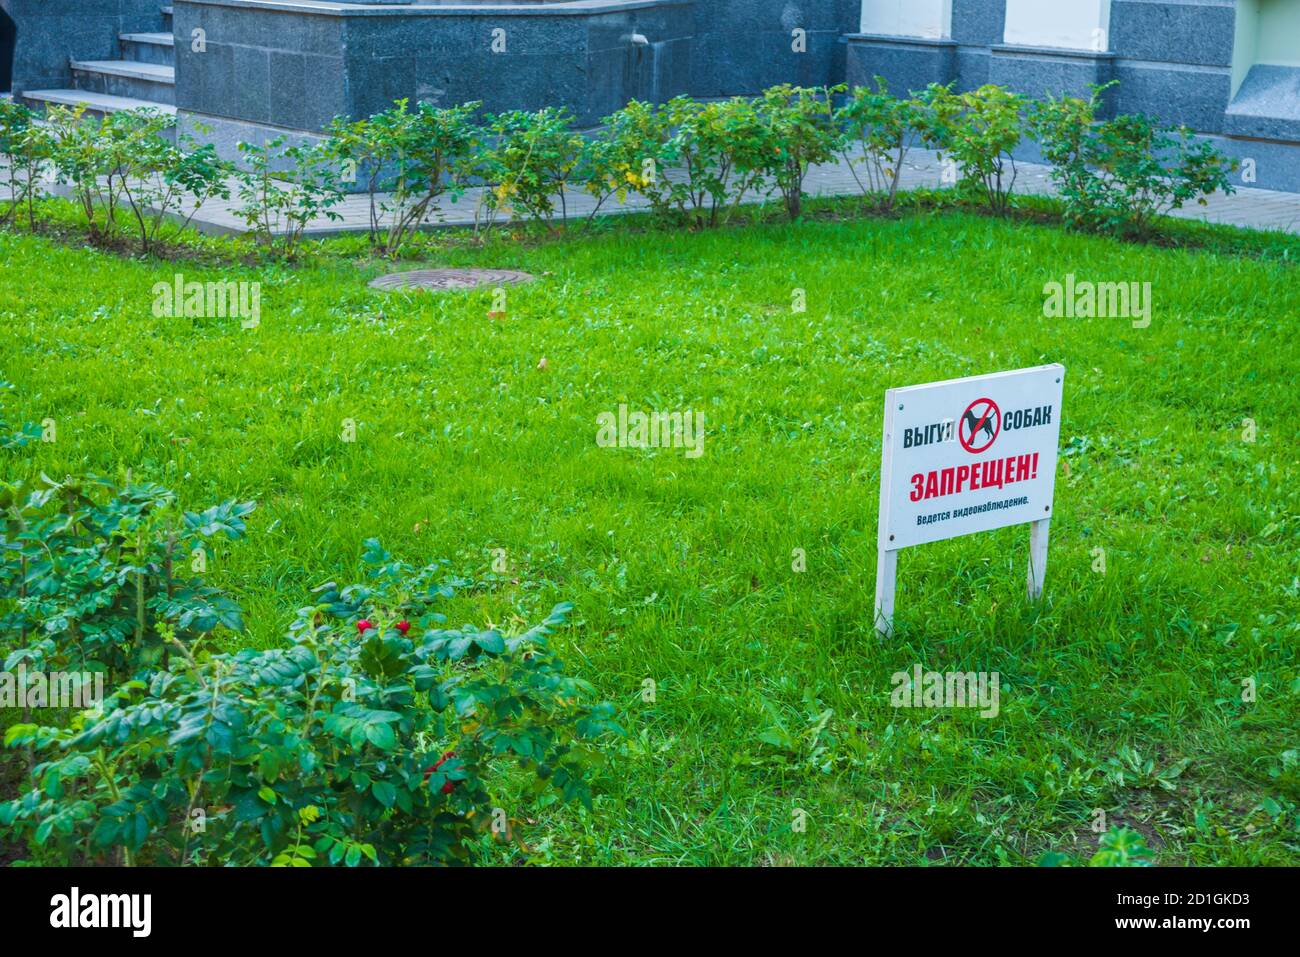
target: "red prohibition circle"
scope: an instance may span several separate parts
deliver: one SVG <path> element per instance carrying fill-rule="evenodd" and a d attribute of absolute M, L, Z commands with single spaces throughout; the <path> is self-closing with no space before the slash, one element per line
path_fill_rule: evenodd
<path fill-rule="evenodd" d="M 994 442 L 1000 432 L 1001 424 L 1000 410 L 992 399 L 985 397 L 974 400 L 965 410 L 958 425 L 958 435 L 961 445 L 971 454 L 978 454 L 988 449 Z M 981 432 L 989 436 L 986 442 L 980 445 L 975 445 L 976 435 Z"/>

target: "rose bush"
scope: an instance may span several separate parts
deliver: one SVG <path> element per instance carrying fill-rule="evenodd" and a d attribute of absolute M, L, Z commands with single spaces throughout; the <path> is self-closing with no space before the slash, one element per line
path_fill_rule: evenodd
<path fill-rule="evenodd" d="M 261 246 L 292 260 L 308 230 L 340 216 L 344 182 L 360 179 L 369 198 L 371 243 L 386 256 L 395 257 L 446 196 L 455 202 L 472 186 L 481 187 L 475 207 L 475 227 L 488 230 L 504 218 L 543 224 L 551 232 L 568 220 L 568 189 L 579 186 L 596 199 L 587 216 L 593 219 L 611 198 L 644 197 L 654 212 L 696 229 L 721 225 L 745 196 L 779 194 L 790 219 L 801 215 L 807 170 L 841 154 L 862 191 L 875 197 L 882 212 L 893 209 L 906 154 L 917 144 L 937 151 L 959 177 L 956 194 L 1003 216 L 1010 211 L 1017 174 L 1015 152 L 1027 135 L 1035 136 L 1052 167 L 1068 226 L 1139 235 L 1148 232 L 1155 218 L 1228 186 L 1232 162 L 1184 129 L 1169 129 L 1142 115 L 1095 120 L 1096 99 L 1050 98 L 1039 104 L 994 83 L 961 93 L 935 83 L 907 98 L 895 98 L 878 76 L 873 88 L 773 86 L 758 96 L 702 101 L 681 95 L 659 105 L 635 101 L 607 116 L 589 138 L 579 134 L 567 109 L 515 110 L 480 117 L 480 102 L 445 108 L 404 100 L 365 119 L 337 118 L 319 145 L 292 144 L 280 136 L 263 145 L 239 143 L 239 164 L 229 164 L 187 136 L 171 144 L 172 118 L 148 111 L 130 111 L 98 122 L 79 109 L 51 108 L 43 125 L 24 106 L 0 104 L 0 158 L 8 168 L 8 206 L 0 206 L 0 225 L 13 224 L 25 205 L 30 229 L 37 226 L 40 173 L 51 169 L 70 190 L 92 242 L 119 245 L 130 228 L 141 252 L 160 251 L 165 225 L 178 218 L 177 233 L 210 198 L 236 196 L 234 212 Z"/>
<path fill-rule="evenodd" d="M 591 685 L 566 673 L 545 637 L 564 622 L 570 606 L 558 605 L 541 623 L 519 634 L 469 626 L 448 629 L 436 607 L 462 584 L 437 563 L 419 569 L 397 562 L 374 541 L 367 542 L 368 581 L 346 587 L 322 585 L 292 623 L 288 647 L 210 654 L 167 636 L 176 652 L 173 666 L 121 685 L 101 708 L 77 714 L 64 728 L 19 724 L 7 729 L 5 745 L 32 748 L 39 758 L 26 793 L 0 805 L 0 821 L 58 860 L 160 865 L 261 865 L 470 863 L 472 845 L 486 831 L 509 834 L 510 779 L 501 773 L 507 760 L 524 772 L 534 791 L 550 787 L 563 799 L 590 803 L 589 771 L 599 739 L 621 732 L 610 704 L 594 702 Z"/>
<path fill-rule="evenodd" d="M 558 203 L 561 222 L 567 221 L 566 188 L 578 165 L 583 146 L 583 138 L 572 129 L 573 117 L 566 108 L 547 107 L 537 111 L 514 110 L 488 116 L 484 133 L 485 144 L 478 157 L 478 171 L 492 185 L 481 194 L 487 227 L 491 227 L 498 214 L 511 215 L 534 222 L 541 222 L 551 231 Z"/>
<path fill-rule="evenodd" d="M 1101 96 L 1111 84 L 1094 88 L 1090 98 L 1050 97 L 1032 106 L 1027 123 L 1051 166 L 1051 177 L 1063 202 L 1065 223 L 1072 228 L 1122 235 L 1146 235 L 1157 216 L 1176 210 L 1193 200 L 1205 206 L 1206 197 L 1217 191 L 1234 192 L 1228 176 L 1238 166 L 1205 141 L 1196 142 L 1188 128 L 1164 128 L 1145 115 L 1121 115 L 1101 122 L 1096 119 Z"/>
<path fill-rule="evenodd" d="M 940 115 L 931 105 L 932 100 L 943 88 L 933 84 L 925 93 L 906 99 L 890 96 L 883 78 L 876 76 L 876 87 L 863 86 L 853 89 L 834 114 L 845 134 L 840 146 L 841 152 L 856 182 L 865 195 L 874 195 L 882 212 L 890 212 L 894 207 L 904 162 L 911 149 L 918 144 L 937 148 L 945 142 L 947 131 L 940 121 Z M 857 172 L 859 162 L 866 167 L 865 183 Z M 853 155 L 852 147 L 858 148 L 859 156 Z"/>
<path fill-rule="evenodd" d="M 653 104 L 632 100 L 623 108 L 604 118 L 601 125 L 584 144 L 578 168 L 579 178 L 587 192 L 597 200 L 588 218 L 594 217 L 604 203 L 613 196 L 623 203 L 632 192 L 645 197 L 656 212 L 664 213 L 671 207 L 671 185 L 663 176 L 671 161 L 669 146 L 673 133 L 667 111 Z"/>
<path fill-rule="evenodd" d="M 1022 114 L 1027 101 L 1022 95 L 995 84 L 988 84 L 961 94 L 933 84 L 919 98 L 927 124 L 931 144 L 954 161 L 961 172 L 961 188 L 982 199 L 993 214 L 1004 215 L 1011 209 L 1011 198 L 1017 176 L 1017 169 L 1013 154 L 1025 134 Z"/>
<path fill-rule="evenodd" d="M 371 242 L 382 249 L 386 256 L 395 257 L 410 234 L 426 221 L 436 202 L 448 194 L 454 203 L 463 194 L 467 179 L 473 175 L 481 131 L 472 121 L 481 104 L 477 101 L 445 109 L 421 102 L 411 110 L 408 99 L 400 99 L 390 109 L 359 120 L 336 118 L 329 130 L 328 150 L 355 174 L 363 178 L 369 200 Z"/>
<path fill-rule="evenodd" d="M 798 218 L 802 210 L 803 183 L 810 166 L 829 162 L 841 149 L 844 136 L 832 106 L 832 98 L 845 90 L 843 86 L 815 89 L 783 84 L 767 89 L 756 102 L 762 124 L 768 138 L 759 152 L 759 170 L 781 195 L 788 217 L 793 220 Z"/>
<path fill-rule="evenodd" d="M 165 662 L 177 641 L 184 644 L 222 628 L 237 632 L 243 628 L 239 606 L 226 594 L 203 580 L 213 537 L 240 539 L 254 503 L 229 500 L 199 513 L 181 510 L 171 491 L 152 483 L 130 482 L 120 484 L 93 475 L 56 481 L 48 479 L 30 489 L 18 483 L 0 483 L 0 659 L 8 671 L 22 662 L 30 668 L 103 672 L 116 681 Z"/>

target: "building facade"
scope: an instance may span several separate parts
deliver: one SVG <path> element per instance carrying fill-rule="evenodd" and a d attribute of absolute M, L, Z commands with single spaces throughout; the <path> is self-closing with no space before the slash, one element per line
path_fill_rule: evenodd
<path fill-rule="evenodd" d="M 488 110 L 563 105 L 587 126 L 632 98 L 661 101 L 681 93 L 707 97 L 754 93 L 779 81 L 806 85 L 861 84 L 881 75 L 897 94 L 938 81 L 964 90 L 992 81 L 1034 96 L 1050 93 L 1086 94 L 1091 84 L 1119 81 L 1106 102 L 1109 111 L 1150 113 L 1169 123 L 1187 125 L 1248 164 L 1258 187 L 1300 190 L 1300 0 L 480 0 L 0 0 L 17 29 L 11 87 L 32 104 L 85 102 L 102 112 L 145 103 L 176 111 L 181 127 L 199 130 L 229 151 L 237 141 L 319 133 L 335 116 L 373 114 L 401 96 L 445 105 L 480 99 Z"/>

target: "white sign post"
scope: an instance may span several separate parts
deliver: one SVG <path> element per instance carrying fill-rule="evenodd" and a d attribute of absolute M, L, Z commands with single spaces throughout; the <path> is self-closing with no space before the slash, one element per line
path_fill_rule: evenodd
<path fill-rule="evenodd" d="M 1050 365 L 887 390 L 882 451 L 875 614 L 877 631 L 884 636 L 892 632 L 898 553 L 903 548 L 1018 524 L 1031 524 L 1027 594 L 1032 602 L 1041 596 L 1045 572 L 1059 438 L 1064 366 Z"/>

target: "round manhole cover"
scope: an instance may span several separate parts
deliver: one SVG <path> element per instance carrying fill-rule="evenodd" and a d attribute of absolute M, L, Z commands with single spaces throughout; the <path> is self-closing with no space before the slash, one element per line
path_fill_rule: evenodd
<path fill-rule="evenodd" d="M 436 290 L 465 289 L 483 286 L 495 286 L 530 282 L 535 277 L 525 272 L 510 270 L 488 269 L 436 269 L 400 272 L 379 277 L 369 283 L 371 288 L 382 290 L 407 289 L 423 289 Z"/>

